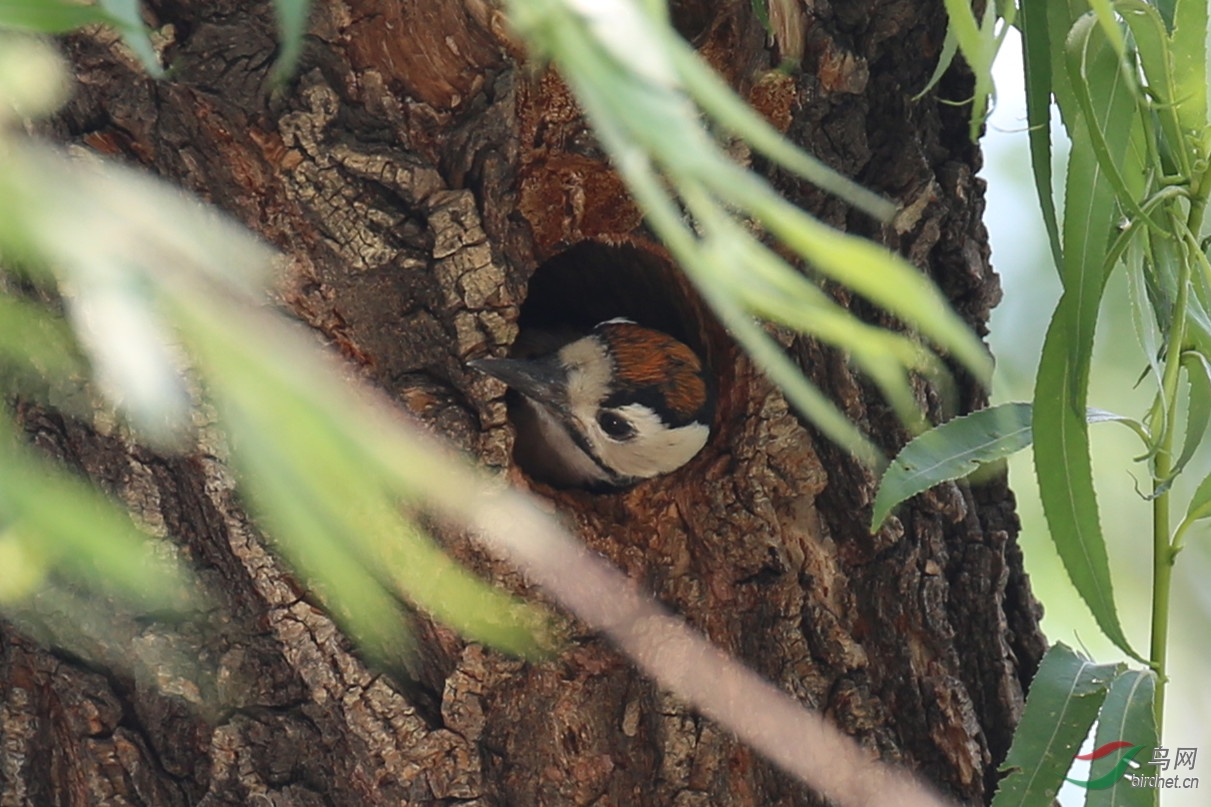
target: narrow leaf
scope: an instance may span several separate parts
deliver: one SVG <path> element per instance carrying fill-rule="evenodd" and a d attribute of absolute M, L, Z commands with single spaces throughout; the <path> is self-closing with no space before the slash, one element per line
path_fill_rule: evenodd
<path fill-rule="evenodd" d="M 872 531 L 878 529 L 892 509 L 903 501 L 940 483 L 965 477 L 983 465 L 1005 458 L 1030 445 L 1032 440 L 1031 403 L 1007 403 L 955 418 L 917 437 L 904 446 L 883 475 L 875 501 L 871 525 Z M 1133 419 L 1095 408 L 1088 408 L 1086 415 L 1088 423 L 1121 422 L 1140 433 L 1143 427 Z"/>
<path fill-rule="evenodd" d="M 1189 389 L 1187 418 L 1182 450 L 1172 469 L 1172 476 L 1176 476 L 1183 470 L 1205 438 L 1211 421 L 1211 368 L 1206 357 L 1194 351 L 1187 351 L 1182 354 L 1182 365 L 1186 370 Z"/>
<path fill-rule="evenodd" d="M 1118 620 L 1094 488 L 1085 415 L 1090 364 L 1099 305 L 1107 278 L 1102 266 L 1117 210 L 1114 192 L 1090 146 L 1089 127 L 1103 127 L 1111 157 L 1123 158 L 1132 129 L 1120 122 L 1133 119 L 1134 100 L 1120 70 L 1118 58 L 1090 16 L 1082 19 L 1086 66 L 1082 72 L 1088 79 L 1093 119 L 1074 110 L 1070 124 L 1074 145 L 1069 163 L 1064 224 L 1063 294 L 1047 331 L 1035 389 L 1033 430 L 1035 466 L 1045 513 L 1053 540 L 1068 574 L 1106 636 L 1131 656 L 1140 658 L 1129 645 Z"/>
<path fill-rule="evenodd" d="M 1147 754 L 1158 744 L 1154 706 L 1156 675 L 1150 670 L 1125 670 L 1115 678 L 1099 714 L 1094 746 L 1099 749 L 1114 741 L 1131 743 L 1121 754 L 1109 754 L 1094 760 L 1090 766 L 1089 779 L 1090 784 L 1085 803 L 1086 807 L 1155 807 L 1157 793 L 1156 789 L 1132 787 L 1122 779 L 1130 773 L 1129 763 L 1142 752 Z M 1105 787 L 1093 788 L 1095 782 L 1106 783 Z"/>
<path fill-rule="evenodd" d="M 1163 374 L 1160 364 L 1160 354 L 1162 341 L 1155 313 L 1151 307 L 1144 265 L 1144 253 L 1142 239 L 1133 238 L 1126 247 L 1124 255 L 1128 292 L 1134 329 L 1154 379 L 1159 387 Z"/>
<path fill-rule="evenodd" d="M 951 65 L 958 50 L 958 41 L 951 24 L 949 22 L 944 41 L 943 47 L 934 70 L 926 85 L 920 92 L 913 96 L 912 100 L 917 101 L 924 97 L 930 90 L 934 88 Z"/>
<path fill-rule="evenodd" d="M 781 166 L 879 220 L 889 221 L 896 213 L 896 206 L 888 200 L 838 172 L 812 155 L 794 145 L 732 90 L 715 71 L 703 63 L 699 54 L 678 36 L 668 42 L 669 51 L 689 91 L 695 100 L 726 131 L 745 140 L 756 150 Z"/>
<path fill-rule="evenodd" d="M 1087 121 L 1099 121 L 1092 96 L 1091 83 L 1104 80 L 1104 76 L 1090 74 L 1090 69 L 1107 70 L 1106 63 L 1091 62 L 1089 57 L 1095 31 L 1096 18 L 1086 15 L 1075 24 L 1066 43 L 1067 69 L 1071 86 L 1083 119 Z M 1137 221 L 1142 221 L 1157 230 L 1161 229 L 1142 208 L 1137 197 L 1143 187 L 1139 178 L 1129 186 L 1127 177 L 1118 164 L 1122 159 L 1122 149 L 1113 150 L 1107 135 L 1100 126 L 1092 125 L 1080 129 L 1088 138 L 1079 145 L 1091 147 L 1098 161 L 1100 172 L 1114 190 L 1120 204 L 1135 215 Z M 1128 81 L 1122 80 L 1123 85 L 1131 86 Z"/>
<path fill-rule="evenodd" d="M 1176 169 L 1185 177 L 1189 177 L 1192 169 L 1186 139 L 1182 132 L 1177 103 L 1176 87 L 1168 37 L 1164 23 L 1156 9 L 1142 0 L 1117 0 L 1115 7 L 1129 27 L 1135 41 L 1135 49 L 1153 100 L 1153 106 L 1168 148 L 1163 152 L 1177 159 Z"/>
<path fill-rule="evenodd" d="M 1065 64 L 1065 43 L 1072 26 L 1089 8 L 1087 0 L 1034 0 L 1045 7 L 1043 13 L 1046 18 L 1047 42 L 1050 66 L 1051 91 L 1061 114 L 1061 120 L 1071 136 L 1075 117 L 1078 113 L 1076 101 L 1073 95 Z M 1115 56 L 1115 67 L 1118 63 Z"/>
<path fill-rule="evenodd" d="M 1006 759 L 999 770 L 1010 774 L 1003 779 L 991 807 L 1050 807 L 1081 743 L 1088 733 L 1106 696 L 1109 686 L 1120 666 L 1093 663 L 1060 642 L 1048 650 L 1030 686 L 1025 708 Z"/>
<path fill-rule="evenodd" d="M 1025 78 L 1027 117 L 1032 169 L 1036 189 L 1054 263 L 1058 272 L 1062 264 L 1062 253 L 1057 216 L 1052 187 L 1052 173 L 1051 124 L 1052 64 L 1046 0 L 1022 0 L 1020 22 Z"/>
<path fill-rule="evenodd" d="M 55 316 L 47 309 L 5 294 L 0 294 L 0 363 L 24 366 L 43 376 L 56 377 L 82 373 L 84 368 L 70 330 L 61 316 Z"/>
<path fill-rule="evenodd" d="M 542 620 L 517 599 L 474 576 L 443 553 L 406 519 L 371 458 L 372 450 L 348 413 L 358 411 L 358 401 L 335 394 L 316 396 L 312 389 L 340 390 L 336 370 L 317 356 L 299 347 L 300 340 L 279 326 L 255 322 L 242 312 L 235 314 L 186 286 L 169 289 L 178 321 L 216 400 L 232 426 L 232 443 L 237 465 L 246 469 L 255 504 L 275 530 L 274 538 L 314 577 L 324 582 L 335 603 L 348 598 L 365 604 L 369 616 L 349 610 L 359 636 L 370 639 L 377 648 L 392 650 L 391 631 L 397 621 L 372 624 L 391 602 L 384 581 L 414 604 L 475 639 L 522 656 L 537 653 L 536 631 Z M 275 361 L 268 363 L 242 348 L 249 343 L 276 343 Z M 303 517 L 297 514 L 297 502 L 310 502 Z"/>
<path fill-rule="evenodd" d="M 1211 474 L 1208 474 L 1197 487 L 1187 507 L 1187 513 L 1175 533 L 1173 542 L 1174 552 L 1179 551 L 1184 545 L 1184 534 L 1196 521 L 1211 517 Z"/>
<path fill-rule="evenodd" d="M 983 464 L 1005 458 L 1029 445 L 1031 437 L 1031 405 L 1026 403 L 1007 403 L 955 418 L 915 438 L 906 445 L 888 467 L 881 480 L 873 509 L 871 530 L 876 531 L 897 504 L 942 482 L 966 476 Z"/>

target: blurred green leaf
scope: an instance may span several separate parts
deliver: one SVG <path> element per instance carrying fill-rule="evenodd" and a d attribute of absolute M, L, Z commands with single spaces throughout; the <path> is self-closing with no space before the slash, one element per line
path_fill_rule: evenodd
<path fill-rule="evenodd" d="M 63 33 L 85 25 L 97 23 L 115 24 L 117 20 L 103 8 L 94 4 L 83 4 L 74 0 L 0 0 L 0 28 L 43 33 Z"/>
<path fill-rule="evenodd" d="M 105 393 L 130 417 L 141 436 L 170 446 L 188 426 L 190 406 L 182 375 L 182 360 L 172 335 L 157 308 L 157 275 L 163 273 L 166 260 L 181 275 L 196 274 L 222 280 L 230 293 L 253 297 L 258 282 L 265 280 L 270 250 L 233 222 L 182 193 L 133 170 L 93 158 L 71 158 L 47 148 L 16 142 L 7 145 L 11 158 L 0 166 L 0 219 L 0 248 L 40 258 L 31 267 L 53 265 L 65 276 L 65 306 L 94 365 Z"/>
<path fill-rule="evenodd" d="M 951 353 L 978 378 L 985 381 L 991 377 L 992 361 L 986 349 L 974 336 L 934 284 L 907 260 L 868 240 L 832 230 L 793 207 L 782 216 L 763 218 L 764 223 L 777 235 L 811 261 L 814 268 L 842 283 L 889 311 Z M 768 202 L 757 202 L 759 214 Z"/>
<path fill-rule="evenodd" d="M 0 362 L 24 367 L 40 376 L 51 378 L 82 375 L 85 369 L 71 331 L 61 316 L 54 315 L 47 309 L 0 292 Z"/>
<path fill-rule="evenodd" d="M 542 617 L 525 603 L 471 575 L 447 556 L 405 516 L 393 487 L 375 460 L 363 422 L 356 399 L 336 393 L 342 383 L 335 370 L 300 348 L 305 336 L 254 321 L 187 284 L 170 284 L 165 291 L 174 299 L 176 315 L 202 375 L 231 428 L 233 454 L 251 492 L 255 506 L 268 523 L 281 527 L 272 535 L 335 603 L 361 603 L 362 609 L 348 608 L 348 622 L 357 636 L 371 640 L 372 646 L 391 649 L 390 633 L 399 625 L 385 592 L 390 589 L 471 638 L 518 655 L 538 654 Z M 274 345 L 274 352 L 254 353 L 245 349 L 248 344 Z M 424 468 L 426 457 L 413 450 L 411 462 Z"/>
<path fill-rule="evenodd" d="M 0 567 L 3 571 L 0 575 L 0 608 L 27 599 L 40 587 L 50 571 L 50 564 L 39 549 L 37 540 L 33 540 L 16 528 L 9 526 L 0 529 Z"/>
<path fill-rule="evenodd" d="M 1121 669 L 1121 665 L 1095 664 L 1058 642 L 1049 649 L 1030 685 L 1025 708 L 1006 759 L 998 769 L 1009 774 L 1000 783 L 991 807 L 1051 807 L 1066 773 L 1096 717 L 1114 677 Z"/>
<path fill-rule="evenodd" d="M 0 27 L 0 127 L 7 126 L 16 120 L 38 118 L 56 109 L 67 97 L 67 72 L 60 57 L 47 43 L 34 36 L 5 32 Z M 0 238 L 7 227 L 0 221 Z"/>
<path fill-rule="evenodd" d="M 11 424 L 0 419 L 0 520 L 10 552 L 20 551 L 28 561 L 23 574 L 37 574 L 39 561 L 71 574 L 79 584 L 122 597 L 147 608 L 177 610 L 190 606 L 194 588 L 188 572 L 157 555 L 153 545 L 136 529 L 124 511 L 83 480 L 17 446 Z"/>
<path fill-rule="evenodd" d="M 109 13 L 113 25 L 119 29 L 126 44 L 135 54 L 149 74 L 155 78 L 163 78 L 164 72 L 151 41 L 149 33 L 142 19 L 139 0 L 97 0 L 98 4 Z"/>
<path fill-rule="evenodd" d="M 1090 361 L 1099 306 L 1106 279 L 1103 263 L 1117 209 L 1114 190 L 1092 148 L 1088 128 L 1102 127 L 1111 158 L 1123 159 L 1132 130 L 1120 122 L 1134 118 L 1135 101 L 1119 67 L 1118 57 L 1106 41 L 1093 15 L 1085 15 L 1074 26 L 1068 40 L 1080 45 L 1085 65 L 1079 73 L 1087 78 L 1092 120 L 1075 110 L 1069 123 L 1074 145 L 1069 162 L 1064 227 L 1063 293 L 1046 334 L 1035 390 L 1033 434 L 1035 467 L 1048 527 L 1067 572 L 1107 637 L 1134 658 L 1140 658 L 1130 647 L 1118 620 L 1093 482 L 1085 414 Z"/>
<path fill-rule="evenodd" d="M 766 120 L 740 99 L 685 41 L 678 37 L 669 42 L 669 52 L 688 90 L 699 104 L 728 132 L 745 140 L 756 150 L 781 166 L 879 220 L 889 220 L 896 212 L 895 205 L 849 178 L 840 174 L 786 139 Z"/>
<path fill-rule="evenodd" d="M 304 37 L 311 7 L 311 0 L 274 0 L 279 40 L 279 53 L 271 72 L 271 80 L 276 83 L 283 81 L 293 74 L 302 51 Z"/>
<path fill-rule="evenodd" d="M 1130 742 L 1138 750 L 1127 753 L 1132 755 L 1143 749 L 1150 749 L 1158 744 L 1154 705 L 1157 676 L 1150 670 L 1124 670 L 1115 677 L 1099 713 L 1093 746 L 1098 749 L 1109 743 L 1120 741 Z M 1116 767 L 1123 776 L 1127 756 L 1108 755 L 1091 761 L 1089 781 L 1100 781 L 1104 776 L 1116 779 L 1116 786 L 1088 790 L 1084 807 L 1155 807 L 1158 792 L 1154 789 L 1133 787 L 1112 774 Z"/>
<path fill-rule="evenodd" d="M 750 0 L 751 7 L 758 21 L 767 34 L 773 33 L 769 19 L 768 0 Z"/>

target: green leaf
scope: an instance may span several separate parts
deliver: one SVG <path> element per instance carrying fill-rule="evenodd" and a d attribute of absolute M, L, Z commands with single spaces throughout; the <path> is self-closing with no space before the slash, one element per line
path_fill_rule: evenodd
<path fill-rule="evenodd" d="M 925 87 L 918 93 L 912 97 L 912 101 L 917 101 L 924 97 L 930 90 L 934 88 L 949 68 L 958 50 L 958 41 L 952 26 L 949 22 L 945 37 L 943 47 L 934 70 Z"/>
<path fill-rule="evenodd" d="M 716 72 L 703 63 L 699 54 L 679 36 L 668 43 L 669 52 L 688 90 L 694 98 L 717 122 L 728 133 L 746 140 L 753 148 L 781 166 L 879 220 L 889 221 L 896 213 L 896 206 L 886 199 L 836 171 L 810 154 L 797 147 L 737 95 Z"/>
<path fill-rule="evenodd" d="M 1081 743 L 1087 735 L 1106 696 L 1110 684 L 1122 665 L 1096 665 L 1060 642 L 1048 650 L 1030 686 L 1025 708 L 1006 759 L 999 770 L 1009 774 L 1002 780 L 991 807 L 1050 807 Z"/>
<path fill-rule="evenodd" d="M 1074 118 L 1078 113 L 1076 101 L 1073 95 L 1066 67 L 1065 44 L 1072 26 L 1089 8 L 1087 0 L 1033 0 L 1045 6 L 1046 26 L 1050 68 L 1049 78 L 1052 82 L 1050 88 L 1060 112 L 1063 124 L 1071 137 Z M 1118 61 L 1116 55 L 1115 62 L 1117 68 Z"/>
<path fill-rule="evenodd" d="M 114 18 L 98 5 L 84 5 L 72 0 L 0 0 L 0 28 L 51 34 L 64 33 L 88 24 L 101 23 L 115 24 Z"/>
<path fill-rule="evenodd" d="M 987 379 L 991 376 L 991 359 L 986 350 L 951 307 L 935 285 L 919 270 L 902 257 L 871 241 L 835 231 L 800 211 L 793 210 L 775 220 L 766 220 L 766 225 L 788 244 L 807 257 L 821 272 L 846 285 L 873 302 L 891 312 L 956 357 L 978 378 Z M 766 203 L 756 202 L 759 216 Z"/>
<path fill-rule="evenodd" d="M 976 143 L 985 118 L 988 101 L 992 91 L 992 64 L 1004 35 L 1004 29 L 999 37 L 996 32 L 997 15 L 995 3 L 987 3 L 984 8 L 984 15 L 981 23 L 977 23 L 970 3 L 965 0 L 945 0 L 949 21 L 948 33 L 952 31 L 959 47 L 975 75 L 975 83 L 969 134 L 972 141 Z"/>
<path fill-rule="evenodd" d="M 1068 170 L 1064 233 L 1063 295 L 1051 320 L 1044 343 L 1035 390 L 1033 431 L 1035 467 L 1050 533 L 1069 576 L 1107 637 L 1134 658 L 1139 658 L 1126 639 L 1118 620 L 1094 488 L 1085 415 L 1090 364 L 1099 305 L 1107 278 L 1103 264 L 1117 210 L 1114 191 L 1090 145 L 1089 128 L 1096 126 L 1105 131 L 1110 157 L 1122 160 L 1133 128 L 1121 122 L 1134 120 L 1135 101 L 1119 67 L 1119 61 L 1091 14 L 1078 21 L 1074 34 L 1084 43 L 1085 65 L 1081 73 L 1087 77 L 1093 120 L 1074 110 L 1070 124 L 1074 144 Z"/>
<path fill-rule="evenodd" d="M 1109 743 L 1120 741 L 1130 742 L 1135 747 L 1121 755 L 1112 754 L 1094 760 L 1090 767 L 1089 782 L 1112 781 L 1114 786 L 1088 789 L 1084 807 L 1154 807 L 1158 791 L 1148 788 L 1134 788 L 1122 780 L 1127 771 L 1130 760 L 1142 750 L 1149 750 L 1158 744 L 1154 706 L 1156 675 L 1150 670 L 1125 670 L 1114 679 L 1099 714 L 1093 747 L 1100 748 Z"/>
<path fill-rule="evenodd" d="M 1028 132 L 1035 186 L 1056 270 L 1062 266 L 1062 251 L 1052 185 L 1051 120 L 1050 116 L 1052 85 L 1052 62 L 1047 10 L 1048 0 L 1022 0 L 1020 23 L 1025 79 Z"/>
<path fill-rule="evenodd" d="M 1194 351 L 1184 351 L 1181 358 L 1182 366 L 1186 369 L 1189 389 L 1187 418 L 1182 451 L 1172 469 L 1171 474 L 1174 478 L 1183 470 L 1205 438 L 1211 421 L 1211 366 L 1205 356 Z"/>
<path fill-rule="evenodd" d="M 1087 0 L 1104 34 L 1121 60 L 1124 56 L 1126 49 L 1125 41 L 1117 20 L 1110 0 Z"/>
<path fill-rule="evenodd" d="M 906 423 L 924 422 L 906 371 L 922 372 L 944 390 L 950 379 L 937 356 L 909 336 L 865 323 L 830 297 L 802 274 L 786 271 L 784 262 L 764 245 L 746 237 L 741 225 L 728 216 L 718 215 L 712 208 L 692 205 L 710 227 L 710 239 L 702 246 L 716 255 L 724 265 L 735 267 L 735 271 L 721 278 L 733 299 L 770 320 L 794 328 L 848 352 L 854 363 L 879 384 L 881 391 Z"/>
<path fill-rule="evenodd" d="M 769 17 L 768 4 L 769 0 L 750 0 L 750 4 L 755 17 L 761 25 L 764 31 L 768 34 L 772 34 L 772 29 Z"/>
<path fill-rule="evenodd" d="M 1174 74 L 1174 67 L 1169 48 L 1169 38 L 1163 21 L 1155 8 L 1141 0 L 1116 0 L 1114 6 L 1131 30 L 1139 60 L 1153 101 L 1152 105 L 1168 146 L 1166 153 L 1178 159 L 1177 169 L 1183 177 L 1190 178 L 1192 169 L 1186 139 L 1182 132 L 1177 103 L 1178 99 Z"/>
<path fill-rule="evenodd" d="M 108 12 L 114 25 L 121 31 L 124 42 L 134 52 L 149 74 L 156 78 L 163 78 L 164 72 L 151 41 L 149 33 L 142 20 L 139 0 L 98 0 L 99 5 Z"/>
<path fill-rule="evenodd" d="M 1208 27 L 1208 5 L 1206 0 L 1178 0 L 1173 13 L 1173 29 L 1171 42 L 1173 74 L 1175 78 L 1174 99 L 1182 129 L 1193 134 L 1197 140 L 1205 157 L 1209 147 L 1207 141 L 1208 80 L 1206 50 L 1206 42 Z"/>
<path fill-rule="evenodd" d="M 1208 475 L 1199 485 L 1194 493 L 1188 506 L 1188 519 L 1199 519 L 1211 516 L 1211 475 Z"/>
<path fill-rule="evenodd" d="M 878 529 L 892 509 L 901 502 L 942 482 L 967 476 L 983 464 L 1005 458 L 1029 445 L 1031 437 L 1031 405 L 1024 403 L 1007 403 L 955 418 L 915 438 L 904 447 L 889 466 L 882 477 L 874 504 L 871 526 L 872 532 Z"/>
<path fill-rule="evenodd" d="M 293 74 L 302 51 L 303 40 L 311 7 L 311 0 L 275 0 L 274 4 L 277 22 L 280 51 L 271 73 L 271 80 L 276 83 L 283 81 Z"/>
<path fill-rule="evenodd" d="M 1145 271 L 1144 258 L 1143 239 L 1133 237 L 1125 246 L 1123 253 L 1129 301 L 1134 329 L 1153 377 L 1159 388 L 1163 377 L 1163 372 L 1160 363 L 1162 339 L 1157 323 L 1156 312 L 1152 309 L 1147 286 L 1149 273 Z"/>
<path fill-rule="evenodd" d="M 1187 513 L 1175 532 L 1172 544 L 1172 552 L 1174 556 L 1184 548 L 1185 538 L 1185 533 L 1199 520 L 1211 517 L 1211 474 L 1208 474 L 1197 487 L 1187 507 Z"/>
<path fill-rule="evenodd" d="M 892 509 L 903 501 L 940 483 L 965 477 L 983 465 L 1005 458 L 1030 445 L 1032 438 L 1030 403 L 1007 403 L 955 418 L 920 435 L 905 445 L 883 474 L 874 505 L 871 526 L 872 531 L 878 529 Z M 1139 433 L 1144 428 L 1134 419 L 1090 407 L 1085 416 L 1089 423 L 1113 421 L 1124 423 Z"/>
<path fill-rule="evenodd" d="M 1137 167 L 1130 164 L 1120 171 L 1119 162 L 1123 161 L 1123 149 L 1112 147 L 1107 133 L 1098 124 L 1074 128 L 1087 137 L 1075 142 L 1078 147 L 1090 147 L 1098 160 L 1100 172 L 1114 190 L 1120 204 L 1136 216 L 1137 222 L 1143 221 L 1159 231 L 1160 227 L 1154 223 L 1142 208 L 1137 197 L 1142 191 L 1143 183 L 1142 170 L 1128 173 L 1130 168 Z M 1104 75 L 1091 75 L 1090 69 L 1104 71 L 1109 68 L 1105 61 L 1090 60 L 1091 48 L 1095 47 L 1095 18 L 1087 14 L 1074 25 L 1066 42 L 1066 65 L 1072 90 L 1084 121 L 1110 121 L 1106 118 L 1102 118 L 1094 108 L 1092 86 L 1107 79 Z M 1132 83 L 1123 75 L 1122 83 L 1134 91 Z M 1123 129 L 1122 122 L 1115 120 L 1115 125 Z"/>

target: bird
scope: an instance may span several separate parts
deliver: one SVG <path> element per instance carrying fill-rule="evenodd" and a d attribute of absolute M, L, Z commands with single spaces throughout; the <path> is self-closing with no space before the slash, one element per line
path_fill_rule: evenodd
<path fill-rule="evenodd" d="M 666 333 L 639 325 L 626 317 L 602 321 L 588 333 L 547 354 L 531 358 L 483 358 L 467 362 L 470 367 L 505 382 L 515 393 L 509 413 L 516 429 L 514 460 L 533 478 L 559 488 L 582 488 L 592 491 L 616 490 L 678 469 L 699 453 L 709 439 L 715 404 L 714 385 L 701 359 L 691 348 Z"/>

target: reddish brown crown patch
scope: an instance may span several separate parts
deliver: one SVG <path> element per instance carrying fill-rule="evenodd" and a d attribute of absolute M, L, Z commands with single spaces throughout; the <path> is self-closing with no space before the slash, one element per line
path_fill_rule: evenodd
<path fill-rule="evenodd" d="M 610 323 L 600 327 L 599 332 L 608 344 L 615 363 L 615 381 L 632 389 L 653 388 L 659 392 L 668 408 L 681 419 L 690 419 L 700 412 L 707 403 L 708 391 L 699 359 L 691 349 L 679 341 L 663 333 L 630 323 Z"/>

